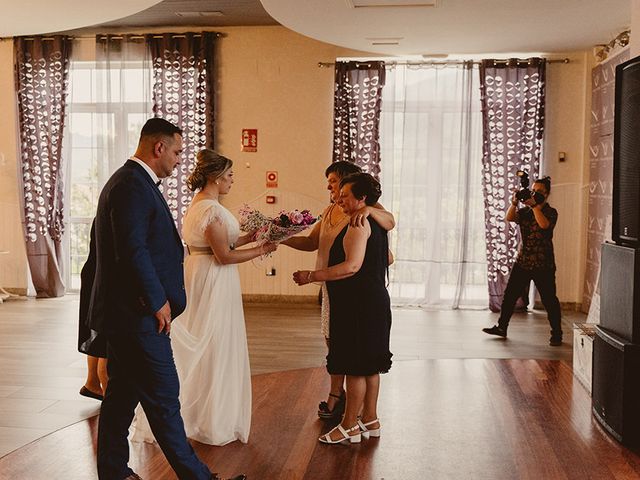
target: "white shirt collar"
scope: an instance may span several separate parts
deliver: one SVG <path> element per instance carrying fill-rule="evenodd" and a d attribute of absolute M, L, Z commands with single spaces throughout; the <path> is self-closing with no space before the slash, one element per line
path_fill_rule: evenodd
<path fill-rule="evenodd" d="M 141 165 L 151 178 L 154 183 L 156 184 L 160 181 L 158 177 L 155 173 L 145 162 L 134 156 L 133 156 L 129 159 Z"/>

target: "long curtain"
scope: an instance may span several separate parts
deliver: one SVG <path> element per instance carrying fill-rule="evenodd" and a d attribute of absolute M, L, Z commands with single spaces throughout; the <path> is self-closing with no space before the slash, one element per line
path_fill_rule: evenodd
<path fill-rule="evenodd" d="M 482 136 L 477 67 L 468 62 L 462 64 L 442 66 L 429 65 L 420 67 L 398 65 L 388 70 L 383 93 L 380 142 L 382 151 L 381 176 L 383 195 L 380 202 L 396 216 L 396 228 L 390 232 L 391 247 L 396 261 L 390 268 L 390 290 L 393 304 L 440 308 L 478 307 L 486 306 L 486 258 L 484 252 L 484 230 L 481 179 Z"/>
<path fill-rule="evenodd" d="M 380 159 L 379 126 L 381 107 L 382 91 L 385 84 L 385 65 L 382 61 L 360 62 L 353 61 L 345 62 L 337 61 L 335 66 L 334 123 L 333 161 L 348 161 L 356 163 L 366 172 L 378 178 L 380 173 Z"/>
<path fill-rule="evenodd" d="M 545 60 L 541 58 L 531 58 L 526 60 L 512 59 L 506 61 L 486 59 L 481 62 L 480 71 L 483 123 L 483 170 L 482 174 L 485 210 L 486 249 L 489 298 L 489 308 L 495 312 L 499 311 L 510 270 L 516 258 L 520 232 L 514 225 L 504 221 L 504 215 L 509 205 L 512 189 L 520 186 L 516 170 L 527 170 L 532 183 L 539 176 L 544 127 L 545 91 Z"/>
<path fill-rule="evenodd" d="M 170 179 L 164 182 L 164 194 L 179 229 L 192 196 L 185 182 L 194 166 L 196 153 L 202 148 L 214 146 L 214 69 L 215 41 L 218 34 L 214 32 L 204 32 L 200 34 L 192 33 L 179 34 L 145 35 L 152 55 L 154 79 L 153 99 L 155 116 L 163 118 L 179 126 L 183 131 L 183 150 L 181 163 Z"/>
<path fill-rule="evenodd" d="M 32 280 L 37 297 L 56 297 L 64 295 L 62 238 L 64 233 L 64 212 L 63 205 L 64 193 L 63 180 L 62 133 L 64 124 L 71 42 L 70 37 L 57 35 L 52 37 L 16 38 L 14 42 L 15 68 L 15 79 L 18 102 L 18 114 L 20 134 L 20 152 L 22 175 L 22 187 L 24 195 L 23 222 L 25 234 L 27 256 Z"/>
<path fill-rule="evenodd" d="M 96 35 L 96 59 L 94 77 L 95 86 L 94 101 L 97 106 L 94 119 L 97 128 L 94 134 L 97 142 L 96 146 L 101 160 L 96 167 L 101 169 L 99 176 L 103 184 L 116 169 L 120 167 L 135 151 L 139 138 L 140 131 L 147 119 L 153 116 L 152 90 L 153 86 L 152 59 L 144 38 L 138 35 Z"/>

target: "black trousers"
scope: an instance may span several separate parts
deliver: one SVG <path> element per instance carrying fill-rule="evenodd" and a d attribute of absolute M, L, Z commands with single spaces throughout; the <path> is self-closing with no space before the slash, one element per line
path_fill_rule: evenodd
<path fill-rule="evenodd" d="M 525 270 L 517 264 L 514 264 L 504 293 L 498 325 L 502 328 L 506 330 L 514 310 L 515 305 L 523 290 L 529 283 L 532 279 L 537 288 L 544 306 L 547 312 L 548 318 L 551 328 L 551 335 L 557 337 L 562 337 L 561 320 L 561 310 L 559 301 L 556 294 L 555 269 L 547 269 Z"/>

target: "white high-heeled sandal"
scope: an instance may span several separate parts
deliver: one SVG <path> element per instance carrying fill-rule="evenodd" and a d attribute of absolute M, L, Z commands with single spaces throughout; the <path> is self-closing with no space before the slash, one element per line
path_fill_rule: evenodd
<path fill-rule="evenodd" d="M 381 422 L 377 418 L 367 423 L 363 423 L 359 417 L 357 423 L 360 429 L 362 435 L 366 440 L 370 437 L 380 437 L 381 429 L 381 425 L 376 429 L 367 428 L 377 422 Z"/>
<path fill-rule="evenodd" d="M 318 439 L 321 443 L 330 444 L 355 443 L 361 443 L 361 433 L 359 432 L 354 435 L 350 435 L 350 433 L 360 429 L 358 423 L 352 427 L 348 429 L 344 429 L 339 423 L 339 425 L 326 434 L 322 436 Z M 343 438 L 336 440 L 332 440 L 330 434 L 337 429 L 341 433 Z"/>

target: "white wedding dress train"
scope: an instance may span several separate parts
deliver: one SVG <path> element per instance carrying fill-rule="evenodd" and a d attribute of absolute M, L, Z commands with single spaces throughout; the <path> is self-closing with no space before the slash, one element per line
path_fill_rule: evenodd
<path fill-rule="evenodd" d="M 172 345 L 180 383 L 181 412 L 188 437 L 206 444 L 223 445 L 236 440 L 246 443 L 249 435 L 251 419 L 251 379 L 244 317 L 238 269 L 235 264 L 223 265 L 217 263 L 214 256 L 198 250 L 185 259 L 185 285 L 187 297 L 187 306 L 185 311 L 173 321 L 171 329 Z M 222 222 L 226 226 L 230 245 L 236 243 L 240 233 L 238 222 L 232 214 L 215 200 L 201 200 L 190 205 L 184 218 L 182 233 L 184 239 L 189 246 L 204 248 L 209 246 L 203 233 L 210 222 Z M 132 441 L 154 441 L 153 435 L 143 412 L 139 405 L 134 420 L 132 434 Z"/>

